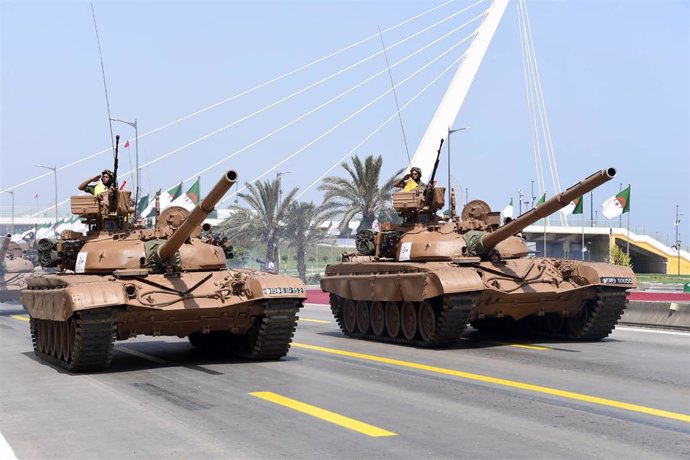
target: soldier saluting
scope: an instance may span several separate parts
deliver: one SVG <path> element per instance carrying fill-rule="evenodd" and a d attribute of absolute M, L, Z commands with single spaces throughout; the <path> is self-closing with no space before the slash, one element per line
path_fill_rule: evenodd
<path fill-rule="evenodd" d="M 97 196 L 106 191 L 111 187 L 113 183 L 114 173 L 106 168 L 102 173 L 86 180 L 78 186 L 78 189 L 87 193 L 94 194 L 92 195 Z M 91 185 L 92 182 L 96 182 L 96 184 Z"/>

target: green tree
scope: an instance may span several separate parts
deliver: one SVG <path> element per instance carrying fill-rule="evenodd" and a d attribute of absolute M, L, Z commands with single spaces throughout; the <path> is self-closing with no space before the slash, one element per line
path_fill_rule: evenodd
<path fill-rule="evenodd" d="M 313 202 L 292 202 L 289 207 L 287 214 L 284 238 L 296 249 L 297 269 L 300 278 L 306 282 L 306 268 L 305 257 L 308 247 L 328 239 L 328 235 L 322 230 L 321 225 L 333 216 L 334 212 L 322 207 L 317 207 Z"/>
<path fill-rule="evenodd" d="M 247 207 L 236 204 L 231 207 L 233 212 L 230 218 L 223 222 L 222 228 L 227 236 L 232 239 L 246 240 L 266 245 L 265 257 L 274 260 L 278 241 L 281 237 L 283 226 L 289 206 L 293 200 L 298 188 L 294 188 L 287 193 L 281 201 L 281 181 L 279 177 L 274 180 L 260 181 L 246 184 L 247 193 L 238 193 L 238 197 L 243 200 Z"/>
<path fill-rule="evenodd" d="M 628 267 L 632 268 L 632 261 L 630 256 L 625 252 L 615 243 L 611 245 L 610 252 L 610 259 L 611 263 Z"/>
<path fill-rule="evenodd" d="M 402 172 L 404 168 L 397 171 L 394 175 L 379 186 L 381 169 L 383 161 L 381 156 L 368 155 L 363 162 L 356 154 L 352 159 L 352 165 L 345 162 L 341 164 L 350 177 L 345 178 L 334 176 L 325 177 L 318 189 L 325 191 L 324 202 L 325 209 L 336 212 L 343 215 L 339 228 L 344 228 L 355 216 L 360 215 L 362 220 L 359 229 L 366 228 L 371 228 L 374 221 L 380 213 L 390 208 L 393 185 L 396 179 Z"/>

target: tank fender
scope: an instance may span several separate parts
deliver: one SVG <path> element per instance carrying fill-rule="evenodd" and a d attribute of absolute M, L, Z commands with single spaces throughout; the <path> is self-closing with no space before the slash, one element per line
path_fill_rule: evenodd
<path fill-rule="evenodd" d="M 27 309 L 32 317 L 42 319 L 47 319 L 61 321 L 67 320 L 75 311 L 112 306 L 122 305 L 126 303 L 126 297 L 122 286 L 115 282 L 98 282 L 65 287 L 64 289 L 24 290 L 21 295 L 22 303 Z"/>
<path fill-rule="evenodd" d="M 416 273 L 403 273 L 356 275 L 344 275 L 328 276 L 321 279 L 321 286 L 322 290 L 346 299 L 369 301 L 375 300 L 384 301 L 422 301 L 424 297 L 425 287 L 427 283 L 427 275 L 424 271 Z"/>
<path fill-rule="evenodd" d="M 270 299 L 274 297 L 299 299 L 306 300 L 307 296 L 307 290 L 305 284 L 298 278 L 291 277 L 274 274 L 263 273 L 248 277 L 247 286 L 253 298 L 261 298 Z"/>
<path fill-rule="evenodd" d="M 480 290 L 484 289 L 484 284 L 481 277 L 474 268 L 466 267 L 446 267 L 448 268 L 436 269 L 427 273 L 428 282 L 425 288 L 424 298 L 431 298 L 441 295 L 466 292 Z"/>
<path fill-rule="evenodd" d="M 578 264 L 578 274 L 585 279 L 592 285 L 601 285 L 630 288 L 636 288 L 638 283 L 633 271 L 628 267 L 600 262 L 585 262 Z"/>

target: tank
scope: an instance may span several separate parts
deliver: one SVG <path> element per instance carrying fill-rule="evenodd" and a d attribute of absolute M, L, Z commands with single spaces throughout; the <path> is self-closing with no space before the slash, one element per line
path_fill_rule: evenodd
<path fill-rule="evenodd" d="M 24 252 L 20 245 L 11 241 L 11 234 L 7 234 L 3 239 L 0 249 L 0 302 L 15 301 L 20 300 L 20 292 L 26 286 L 27 280 L 34 273 L 34 265 L 30 260 L 24 257 Z"/>
<path fill-rule="evenodd" d="M 518 235 L 526 227 L 565 207 L 572 201 L 614 177 L 615 168 L 605 168 L 502 226 L 499 212 L 492 212 L 485 202 L 478 200 L 467 203 L 459 217 L 453 214 L 455 196 L 451 196 L 451 215 L 443 219 L 435 213 L 444 207 L 445 188 L 427 187 L 393 194 L 393 205 L 402 220 L 402 224 L 382 224 L 377 232 L 367 230 L 357 233 L 357 254 L 344 254 L 342 263 L 327 266 L 321 282 L 321 290 L 330 293 L 331 310 L 343 333 L 350 337 L 429 347 L 447 347 L 455 342 L 468 324 L 488 333 L 509 331 L 578 340 L 600 340 L 611 333 L 626 306 L 628 290 L 638 285 L 631 268 L 605 263 L 529 256 L 525 240 Z"/>
<path fill-rule="evenodd" d="M 306 292 L 304 285 L 300 279 L 246 269 L 227 269 L 226 258 L 232 256 L 229 248 L 207 243 L 210 227 L 202 222 L 237 179 L 237 173 L 229 169 L 206 196 L 191 212 L 176 205 L 158 213 L 155 227 L 149 228 L 132 221 L 134 210 L 129 191 L 118 190 L 116 186 L 98 196 L 84 195 L 71 197 L 71 208 L 90 229 L 86 234 L 65 230 L 57 241 L 43 239 L 38 242 L 39 258 L 43 267 L 55 267 L 57 274 L 36 276 L 30 279 L 21 296 L 22 303 L 30 315 L 30 328 L 35 353 L 41 358 L 75 372 L 104 370 L 110 366 L 114 342 L 142 335 L 187 337 L 193 346 L 206 350 L 227 352 L 254 360 L 276 360 L 287 354 Z"/>

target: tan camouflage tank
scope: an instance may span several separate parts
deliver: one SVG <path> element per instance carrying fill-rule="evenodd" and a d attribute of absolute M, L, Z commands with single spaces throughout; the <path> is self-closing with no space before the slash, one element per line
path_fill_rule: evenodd
<path fill-rule="evenodd" d="M 190 212 L 174 205 L 159 214 L 154 229 L 130 222 L 134 212 L 129 191 L 119 191 L 116 186 L 98 196 L 88 195 L 72 196 L 71 208 L 91 229 L 85 234 L 65 230 L 58 241 L 44 240 L 39 241 L 39 255 L 42 265 L 57 268 L 58 274 L 35 276 L 21 294 L 22 303 L 29 313 L 34 350 L 38 356 L 72 371 L 92 371 L 106 369 L 110 364 L 114 340 L 125 340 L 139 335 L 188 337 L 192 345 L 206 349 L 223 350 L 249 359 L 266 360 L 279 359 L 287 354 L 296 325 L 298 311 L 306 297 L 305 286 L 300 279 L 246 269 L 228 269 L 225 264 L 229 249 L 207 243 L 204 237 L 202 222 L 237 179 L 236 171 L 226 172 L 206 197 Z"/>
<path fill-rule="evenodd" d="M 508 330 L 579 340 L 598 340 L 607 336 L 614 328 L 627 304 L 627 292 L 638 285 L 631 268 L 611 264 L 550 258 L 529 257 L 526 243 L 518 234 L 526 227 L 565 207 L 572 201 L 614 177 L 615 168 L 606 168 L 500 227 L 500 213 L 492 212 L 485 202 L 478 200 L 467 203 L 461 216 L 439 217 L 436 212 L 444 207 L 444 188 L 420 187 L 410 192 L 401 192 L 393 194 L 393 205 L 404 222 L 399 225 L 383 224 L 378 231 L 363 231 L 358 234 L 358 254 L 344 255 L 342 263 L 328 266 L 321 281 L 322 290 L 330 293 L 331 309 L 343 333 L 350 337 L 420 346 L 445 347 L 456 341 L 468 323 L 480 330 L 498 332 Z"/>
<path fill-rule="evenodd" d="M 31 277 L 34 271 L 34 266 L 32 262 L 23 256 L 23 250 L 17 243 L 10 241 L 11 235 L 7 234 L 0 246 L 0 302 L 15 301 L 20 300 L 20 292 L 26 285 L 28 278 Z"/>

